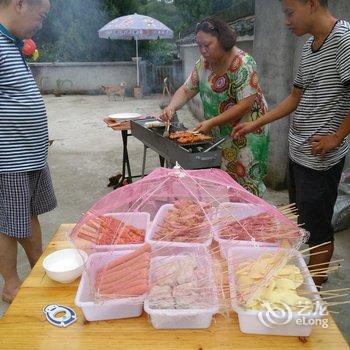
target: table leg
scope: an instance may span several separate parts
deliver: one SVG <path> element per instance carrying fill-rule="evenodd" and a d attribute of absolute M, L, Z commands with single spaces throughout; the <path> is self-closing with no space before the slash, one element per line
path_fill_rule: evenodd
<path fill-rule="evenodd" d="M 144 178 L 145 174 L 146 157 L 147 149 L 148 147 L 145 145 L 144 144 L 143 158 L 142 169 L 141 178 Z"/>
<path fill-rule="evenodd" d="M 132 183 L 132 178 L 130 165 L 127 147 L 128 130 L 122 130 L 123 150 L 123 162 L 122 179 L 122 183 L 126 178 L 126 169 L 128 173 L 128 182 Z"/>
<path fill-rule="evenodd" d="M 165 162 L 165 158 L 159 155 L 160 166 L 163 167 L 164 167 Z"/>

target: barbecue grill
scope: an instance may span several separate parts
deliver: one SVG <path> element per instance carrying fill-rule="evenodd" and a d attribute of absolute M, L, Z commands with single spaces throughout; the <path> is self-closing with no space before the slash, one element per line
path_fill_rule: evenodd
<path fill-rule="evenodd" d="M 184 169 L 220 168 L 221 162 L 222 151 L 220 147 L 215 147 L 207 152 L 204 151 L 215 145 L 215 140 L 211 141 L 205 141 L 184 145 L 163 136 L 164 131 L 164 127 L 148 128 L 144 124 L 156 119 L 143 119 L 139 120 L 131 121 L 131 134 L 144 144 L 144 152 L 142 174 L 144 175 L 145 162 L 146 158 L 146 152 L 147 148 L 154 150 L 163 160 L 163 166 L 165 161 L 168 168 L 174 167 L 177 161 Z M 170 133 L 177 131 L 187 130 L 182 123 L 172 123 L 170 129 Z"/>

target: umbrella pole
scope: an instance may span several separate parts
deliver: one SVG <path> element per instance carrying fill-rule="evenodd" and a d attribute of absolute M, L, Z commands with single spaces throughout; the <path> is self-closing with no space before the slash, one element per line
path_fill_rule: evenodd
<path fill-rule="evenodd" d="M 141 86 L 140 85 L 139 69 L 139 60 L 138 45 L 138 39 L 136 36 L 135 40 L 136 38 L 136 55 L 137 71 L 137 87 Z"/>

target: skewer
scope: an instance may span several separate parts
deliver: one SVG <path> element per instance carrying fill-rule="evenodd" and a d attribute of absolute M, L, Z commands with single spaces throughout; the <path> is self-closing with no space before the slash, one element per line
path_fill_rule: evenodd
<path fill-rule="evenodd" d="M 319 291 L 300 290 L 298 290 L 298 295 L 306 295 L 317 294 L 321 296 L 324 294 L 327 295 L 339 295 L 336 293 L 330 293 L 332 292 L 328 293 Z"/>
<path fill-rule="evenodd" d="M 308 268 L 316 266 L 318 266 L 322 265 L 335 263 L 342 262 L 345 260 L 343 259 L 338 259 L 340 260 L 336 260 L 328 262 L 316 264 L 310 265 L 308 265 Z"/>
<path fill-rule="evenodd" d="M 345 291 L 350 291 L 350 288 L 339 288 L 341 289 L 336 289 L 330 290 L 319 292 L 320 293 L 327 293 L 331 292 L 334 293 L 332 292 Z"/>
<path fill-rule="evenodd" d="M 336 266 L 332 267 L 326 268 L 312 269 L 310 269 L 306 268 L 310 271 L 309 272 L 313 273 L 318 272 L 330 272 L 338 270 L 341 266 Z"/>
<path fill-rule="evenodd" d="M 329 306 L 334 306 L 348 304 L 350 303 L 350 299 L 349 301 L 337 302 L 332 302 L 330 303 L 326 302 L 326 305 Z"/>
<path fill-rule="evenodd" d="M 340 312 L 338 311 L 334 311 L 327 309 L 328 312 L 334 314 L 339 314 Z"/>
<path fill-rule="evenodd" d="M 338 298 L 343 297 L 345 297 L 349 295 L 347 292 L 346 294 L 342 294 L 331 296 L 322 297 L 322 300 L 326 300 Z M 313 299 L 310 301 L 319 301 L 319 299 Z"/>
<path fill-rule="evenodd" d="M 299 215 L 289 215 L 286 217 L 292 221 L 296 220 L 295 221 L 298 219 Z"/>
<path fill-rule="evenodd" d="M 286 208 L 295 207 L 296 207 L 296 203 L 292 203 L 282 206 L 278 207 L 277 209 L 280 211 Z"/>
<path fill-rule="evenodd" d="M 280 210 L 280 213 L 286 216 L 289 215 L 298 215 L 298 211 L 296 210 L 289 209 L 289 210 L 282 211 L 282 213 Z"/>
<path fill-rule="evenodd" d="M 280 213 L 282 213 L 283 215 L 287 215 L 286 216 L 291 214 L 298 215 L 298 210 L 296 209 L 288 209 L 290 210 L 280 211 Z"/>
<path fill-rule="evenodd" d="M 324 251 L 308 254 L 303 254 L 302 253 L 303 257 L 308 257 L 321 254 L 326 253 L 328 253 L 328 250 L 324 250 Z"/>
<path fill-rule="evenodd" d="M 284 209 L 282 209 L 282 212 L 298 212 L 298 208 L 294 206 L 291 206 L 291 207 Z"/>
<path fill-rule="evenodd" d="M 337 267 L 331 267 L 327 269 L 314 269 L 316 270 L 310 269 L 309 272 L 312 273 L 321 274 L 325 273 L 329 273 L 337 271 L 339 269 L 338 265 Z"/>
<path fill-rule="evenodd" d="M 341 289 L 337 289 L 328 291 L 329 290 L 322 291 L 318 291 L 317 294 L 322 295 L 320 296 L 325 295 L 327 296 L 328 295 L 332 296 L 339 295 L 338 292 L 345 291 L 349 291 L 350 289 L 350 288 L 345 288 Z M 311 292 L 308 294 L 316 294 L 316 292 Z M 307 293 L 302 293 L 305 294 Z"/>
<path fill-rule="evenodd" d="M 292 204 L 288 205 L 276 208 L 280 211 L 284 211 L 293 210 L 297 210 L 297 209 L 296 205 Z"/>
<path fill-rule="evenodd" d="M 310 247 L 306 249 L 300 251 L 300 253 L 302 253 L 312 250 L 312 249 L 316 249 L 316 248 L 332 243 L 329 241 L 327 242 L 325 242 L 315 246 Z"/>

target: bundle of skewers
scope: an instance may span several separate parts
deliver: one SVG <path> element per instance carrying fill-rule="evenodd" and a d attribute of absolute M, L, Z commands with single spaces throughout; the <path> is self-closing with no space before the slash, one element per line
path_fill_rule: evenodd
<path fill-rule="evenodd" d="M 217 210 L 212 221 L 212 225 L 219 239 L 230 241 L 249 241 L 267 243 L 279 243 L 284 240 L 293 242 L 303 238 L 305 232 L 301 231 L 299 227 L 290 220 L 296 218 L 295 208 L 291 206 L 285 207 L 281 213 L 285 216 L 283 219 L 270 210 L 266 207 L 260 207 L 255 205 L 243 204 L 243 208 L 238 205 L 238 211 L 236 215 L 237 208 L 233 207 L 231 203 L 221 205 Z M 245 209 L 254 213 L 241 217 L 242 213 Z M 285 212 L 288 216 L 284 215 Z"/>
<path fill-rule="evenodd" d="M 151 247 L 147 244 L 145 244 L 136 250 L 126 254 L 124 254 L 113 259 L 96 271 L 94 281 L 94 288 L 96 296 L 100 298 L 112 298 L 114 299 L 136 297 L 145 294 L 149 288 L 148 282 L 150 259 L 150 255 Z"/>
<path fill-rule="evenodd" d="M 339 300 L 337 299 L 348 297 L 350 288 L 345 288 L 326 290 L 320 285 L 314 283 L 309 279 L 327 278 L 329 274 L 336 272 L 341 267 L 340 263 L 344 260 L 334 260 L 329 263 L 314 264 L 302 267 L 293 262 L 301 258 L 306 259 L 313 256 L 329 252 L 319 249 L 331 242 L 328 242 L 301 250 L 291 249 L 289 241 L 282 238 L 274 253 L 269 252 L 261 255 L 259 259 L 247 256 L 241 259 L 237 256 L 234 268 L 235 274 L 235 290 L 234 295 L 235 301 L 244 309 L 249 310 L 279 309 L 287 305 L 292 311 L 303 310 L 312 312 L 319 303 L 331 313 L 338 312 L 330 308 L 337 306 L 350 303 L 350 300 Z M 217 282 L 221 291 L 221 303 L 226 309 L 230 307 L 232 299 L 232 286 L 229 280 L 229 263 L 219 257 L 219 246 L 213 246 L 210 253 L 215 257 L 217 272 Z M 297 232 L 302 225 L 298 224 L 298 214 L 294 203 L 279 208 L 280 213 L 284 215 L 293 225 L 287 226 L 290 235 L 291 230 Z M 271 238 L 276 235 L 277 221 L 272 219 L 265 222 L 267 232 L 271 232 L 271 236 L 264 235 L 266 243 L 266 237 Z M 239 239 L 239 234 L 232 233 L 231 239 Z M 250 230 L 252 237 L 256 237 L 255 232 Z M 314 286 L 318 289 L 310 290 L 310 286 Z M 272 229 L 268 229 L 269 224 Z M 249 220 L 248 216 L 245 221 Z"/>
<path fill-rule="evenodd" d="M 82 239 L 93 243 L 97 245 L 129 244 L 142 244 L 145 240 L 145 230 L 138 229 L 132 225 L 127 225 L 121 220 L 116 219 L 112 217 L 106 216 L 97 216 L 94 218 L 89 220 L 83 224 L 78 231 L 77 236 Z"/>
<path fill-rule="evenodd" d="M 211 207 L 208 203 L 200 202 L 196 202 L 192 200 L 177 200 L 164 216 L 157 225 L 155 232 L 152 238 L 154 240 L 165 242 L 175 242 L 198 243 L 204 242 L 211 237 L 211 226 L 206 216 L 206 212 L 210 211 Z"/>

